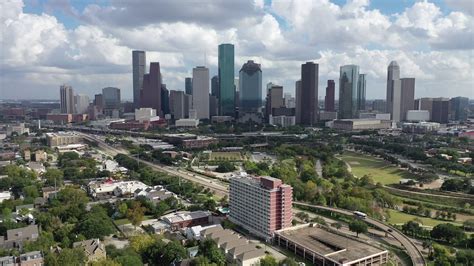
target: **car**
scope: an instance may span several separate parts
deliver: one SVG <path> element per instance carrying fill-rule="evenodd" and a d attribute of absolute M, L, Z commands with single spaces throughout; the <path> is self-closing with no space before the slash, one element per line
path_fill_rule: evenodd
<path fill-rule="evenodd" d="M 393 232 L 393 230 L 389 228 L 387 231 L 389 232 Z"/>

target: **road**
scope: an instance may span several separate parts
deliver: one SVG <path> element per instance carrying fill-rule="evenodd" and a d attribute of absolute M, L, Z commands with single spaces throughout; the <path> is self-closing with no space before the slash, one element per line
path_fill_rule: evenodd
<path fill-rule="evenodd" d="M 386 232 L 392 236 L 404 246 L 413 263 L 414 266 L 421 265 L 426 265 L 425 260 L 421 252 L 413 242 L 406 236 L 395 228 L 394 228 L 374 219 L 369 217 L 364 220 L 365 222 L 374 226 Z M 315 205 L 299 202 L 293 202 L 294 206 L 295 205 L 310 207 L 325 210 L 338 213 L 344 215 L 353 216 L 352 212 L 347 210 L 322 206 Z M 390 228 L 391 232 L 388 232 Z"/>
<path fill-rule="evenodd" d="M 199 184 L 210 189 L 216 194 L 221 196 L 228 195 L 228 187 L 224 185 L 218 184 L 216 180 L 209 180 L 209 178 L 201 176 L 198 174 L 192 173 L 166 166 L 159 165 L 140 159 L 134 158 L 139 162 L 149 166 L 156 170 L 169 173 L 169 174 L 183 178 Z M 386 232 L 392 236 L 404 246 L 413 263 L 414 266 L 423 265 L 427 265 L 421 252 L 409 238 L 396 229 L 372 218 L 366 218 L 364 221 Z M 109 145 L 100 139 L 88 134 L 81 133 L 85 139 L 96 141 L 100 147 L 113 155 L 124 152 Z M 300 202 L 293 202 L 293 204 L 303 206 L 311 207 L 335 212 L 346 215 L 352 216 L 353 214 L 351 211 L 323 206 L 314 205 Z M 391 232 L 388 232 L 390 228 Z"/>

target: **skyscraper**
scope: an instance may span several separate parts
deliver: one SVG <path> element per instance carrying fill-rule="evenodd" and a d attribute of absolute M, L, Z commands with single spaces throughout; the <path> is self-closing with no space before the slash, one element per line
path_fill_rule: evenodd
<path fill-rule="evenodd" d="M 175 120 L 185 118 L 185 96 L 184 91 L 170 90 L 169 102 L 170 108 L 170 112 Z"/>
<path fill-rule="evenodd" d="M 185 93 L 191 95 L 192 95 L 193 88 L 192 85 L 192 78 L 190 77 L 186 77 L 185 80 Z"/>
<path fill-rule="evenodd" d="M 120 106 L 121 100 L 121 96 L 120 89 L 113 87 L 107 87 L 102 89 L 102 93 L 104 102 L 105 108 L 110 109 L 118 109 Z"/>
<path fill-rule="evenodd" d="M 76 113 L 81 114 L 87 113 L 86 112 L 89 106 L 90 102 L 89 96 L 88 96 L 84 94 L 77 94 L 75 97 L 75 107 Z"/>
<path fill-rule="evenodd" d="M 396 122 L 401 120 L 400 108 L 401 102 L 401 90 L 400 71 L 400 67 L 396 61 L 392 61 L 388 66 L 387 75 L 387 94 L 386 92 L 387 98 L 387 112 L 391 114 L 391 119 Z"/>
<path fill-rule="evenodd" d="M 152 108 L 156 110 L 158 116 L 163 116 L 162 112 L 161 103 L 161 89 L 162 79 L 160 69 L 160 62 L 150 62 L 150 72 L 144 75 L 143 85 L 143 89 L 141 91 L 141 95 L 140 106 L 144 108 Z"/>
<path fill-rule="evenodd" d="M 219 93 L 219 107 L 220 115 L 224 115 L 235 116 L 235 97 L 234 74 L 234 44 L 220 44 L 218 48 L 218 68 L 219 84 L 220 88 Z"/>
<path fill-rule="evenodd" d="M 70 114 L 75 113 L 74 98 L 74 94 L 73 90 L 71 86 L 64 85 L 60 85 L 60 109 L 61 113 L 66 114 Z"/>
<path fill-rule="evenodd" d="M 466 97 L 455 97 L 450 100 L 450 102 L 452 118 L 457 121 L 466 121 L 468 116 L 469 104 L 469 99 Z"/>
<path fill-rule="evenodd" d="M 449 99 L 447 98 L 433 98 L 432 107 L 432 112 L 431 119 L 433 122 L 437 122 L 443 124 L 448 123 L 449 119 Z"/>
<path fill-rule="evenodd" d="M 211 95 L 216 97 L 218 100 L 219 96 L 219 77 L 216 75 L 211 78 Z"/>
<path fill-rule="evenodd" d="M 325 99 L 325 111 L 330 112 L 334 112 L 335 110 L 335 84 L 334 80 L 328 80 L 327 83 Z"/>
<path fill-rule="evenodd" d="M 415 90 L 415 78 L 402 78 L 400 79 L 401 83 L 401 92 L 400 113 L 400 117 L 402 121 L 405 121 L 406 119 L 407 112 L 410 110 L 414 110 L 415 108 L 414 100 Z"/>
<path fill-rule="evenodd" d="M 193 108 L 197 113 L 197 119 L 209 119 L 209 90 L 210 84 L 209 69 L 203 66 L 198 66 L 193 69 L 193 95 L 192 93 Z"/>
<path fill-rule="evenodd" d="M 351 119 L 357 117 L 358 103 L 358 97 L 359 75 L 359 66 L 355 65 L 345 65 L 340 67 L 339 90 L 339 106 L 338 119 Z"/>
<path fill-rule="evenodd" d="M 240 103 L 240 111 L 246 111 L 255 112 L 261 107 L 262 103 L 262 73 L 260 65 L 256 63 L 252 60 L 248 60 L 242 67 L 239 73 Z"/>
<path fill-rule="evenodd" d="M 358 84 L 357 93 L 357 109 L 358 111 L 365 110 L 366 100 L 366 74 L 359 74 Z"/>
<path fill-rule="evenodd" d="M 318 102 L 318 92 L 319 70 L 319 65 L 312 62 L 307 62 L 304 64 L 302 64 L 301 71 L 301 111 L 300 115 L 301 119 L 300 123 L 304 125 L 312 125 L 317 122 L 319 109 Z"/>
<path fill-rule="evenodd" d="M 161 104 L 162 112 L 163 116 L 170 113 L 169 100 L 169 92 L 166 86 L 166 84 L 162 84 L 161 87 Z"/>
<path fill-rule="evenodd" d="M 133 50 L 132 53 L 133 76 L 133 101 L 135 108 L 139 108 L 140 106 L 140 92 L 143 86 L 143 79 L 146 72 L 146 56 L 145 51 L 141 51 Z"/>
<path fill-rule="evenodd" d="M 267 88 L 266 107 L 266 114 L 267 120 L 271 114 L 272 116 L 273 114 L 273 110 L 277 108 L 281 108 L 285 106 L 284 104 L 283 97 L 283 87 L 279 85 L 275 85 L 271 83 L 271 87 Z"/>
<path fill-rule="evenodd" d="M 295 113 L 296 119 L 295 117 L 296 123 L 297 124 L 301 124 L 301 101 L 301 80 L 299 80 L 295 82 L 295 98 L 296 100 Z"/>

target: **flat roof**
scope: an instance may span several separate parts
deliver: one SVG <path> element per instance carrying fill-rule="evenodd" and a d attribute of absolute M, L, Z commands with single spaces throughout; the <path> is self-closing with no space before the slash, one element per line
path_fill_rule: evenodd
<path fill-rule="evenodd" d="M 348 262 L 350 261 L 354 261 L 375 255 L 387 251 L 359 241 L 354 240 L 350 238 L 315 227 L 308 226 L 292 229 L 288 229 L 275 232 L 279 235 L 296 244 L 304 247 L 318 254 L 337 262 L 344 261 Z"/>

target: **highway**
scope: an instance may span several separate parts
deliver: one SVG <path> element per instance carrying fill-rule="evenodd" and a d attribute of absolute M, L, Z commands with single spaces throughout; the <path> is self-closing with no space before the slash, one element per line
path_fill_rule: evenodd
<path fill-rule="evenodd" d="M 391 235 L 404 246 L 413 263 L 414 266 L 422 265 L 426 265 L 425 260 L 421 252 L 413 242 L 406 236 L 401 232 L 395 228 L 394 228 L 374 219 L 367 217 L 364 221 L 369 224 L 378 228 L 386 232 Z M 347 210 L 329 207 L 309 204 L 300 202 L 293 202 L 294 206 L 295 205 L 310 207 L 325 210 L 349 216 L 353 216 L 353 212 Z M 391 232 L 388 230 L 391 229 Z"/>
<path fill-rule="evenodd" d="M 160 165 L 136 158 L 132 157 L 138 161 L 139 163 L 147 165 L 156 170 L 168 173 L 168 174 L 180 177 L 196 183 L 208 188 L 216 194 L 221 196 L 228 195 L 228 187 L 225 185 L 217 183 L 220 181 L 210 179 L 201 175 L 172 167 Z M 391 235 L 404 246 L 413 263 L 414 266 L 427 265 L 421 252 L 415 244 L 410 239 L 397 229 L 374 219 L 367 217 L 364 221 L 386 232 Z M 109 154 L 114 156 L 119 153 L 127 154 L 127 152 L 116 148 L 109 145 L 100 139 L 94 136 L 82 133 L 79 133 L 85 138 L 97 142 L 100 148 L 101 148 Z M 341 209 L 298 202 L 293 202 L 294 205 L 297 205 L 309 207 L 330 211 L 350 216 L 353 215 L 352 211 Z"/>

